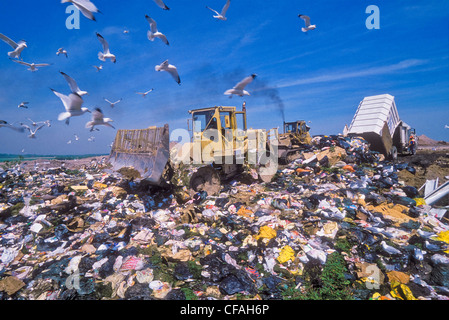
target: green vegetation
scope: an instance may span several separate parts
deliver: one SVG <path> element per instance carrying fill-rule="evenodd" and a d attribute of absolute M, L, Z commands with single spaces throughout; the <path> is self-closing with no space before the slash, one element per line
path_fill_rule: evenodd
<path fill-rule="evenodd" d="M 282 293 L 284 300 L 353 300 L 351 282 L 345 279 L 345 274 L 347 270 L 345 261 L 340 253 L 336 251 L 328 256 L 325 264 L 323 267 L 317 262 L 312 261 L 307 264 L 303 276 L 305 281 L 303 286 L 303 290 L 296 289 L 293 285 L 288 286 Z"/>

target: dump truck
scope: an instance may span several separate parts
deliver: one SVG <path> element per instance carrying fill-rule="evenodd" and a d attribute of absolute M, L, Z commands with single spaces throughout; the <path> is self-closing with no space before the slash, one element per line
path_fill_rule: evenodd
<path fill-rule="evenodd" d="M 410 126 L 400 119 L 393 95 L 387 94 L 382 94 L 380 95 L 365 97 L 359 104 L 356 112 L 349 127 L 345 128 L 344 134 L 350 136 L 359 136 L 365 139 L 370 145 L 370 149 L 378 152 L 382 154 L 388 159 L 393 160 L 397 159 L 398 154 L 412 154 L 409 143 L 411 135 L 416 135 L 415 129 Z"/>
<path fill-rule="evenodd" d="M 307 146 L 311 144 L 312 138 L 309 132 L 310 128 L 304 120 L 298 120 L 293 122 L 283 122 L 283 133 L 279 134 L 278 145 L 278 153 L 279 161 L 283 163 L 287 163 L 297 158 L 306 145 Z"/>
<path fill-rule="evenodd" d="M 189 189 L 195 192 L 205 190 L 209 194 L 215 194 L 219 191 L 221 183 L 230 179 L 243 171 L 245 165 L 253 165 L 259 178 L 263 181 L 269 181 L 277 170 L 277 144 L 278 134 L 277 129 L 248 129 L 246 119 L 246 106 L 244 102 L 241 112 L 237 110 L 235 106 L 218 106 L 189 110 L 191 117 L 187 122 L 188 130 L 176 129 L 170 135 L 168 123 L 161 127 L 151 127 L 144 129 L 118 130 L 108 160 L 112 164 L 112 169 L 148 182 L 153 185 L 162 186 L 167 185 L 175 167 L 179 167 L 179 164 L 192 165 L 198 169 L 189 177 Z M 170 137 L 176 144 L 170 149 Z M 189 141 L 185 141 L 188 134 Z"/>

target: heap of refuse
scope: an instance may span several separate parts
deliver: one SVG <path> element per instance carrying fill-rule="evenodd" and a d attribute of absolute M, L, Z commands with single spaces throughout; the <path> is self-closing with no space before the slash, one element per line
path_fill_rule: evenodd
<path fill-rule="evenodd" d="M 406 185 L 398 176 L 401 171 L 416 172 L 407 162 L 391 163 L 371 150 L 363 139 L 338 136 L 318 136 L 296 160 L 280 168 L 271 182 L 233 180 L 223 185 L 220 194 L 213 196 L 203 192 L 190 196 L 184 191 L 154 188 L 126 179 L 118 173 L 107 169 L 107 165 L 97 163 L 75 170 L 61 167 L 25 170 L 19 165 L 0 168 L 0 300 L 65 300 L 69 299 L 178 300 L 218 300 L 241 299 L 255 300 L 330 299 L 385 300 L 449 300 L 449 228 L 447 210 L 443 207 L 427 205 L 417 186 Z"/>

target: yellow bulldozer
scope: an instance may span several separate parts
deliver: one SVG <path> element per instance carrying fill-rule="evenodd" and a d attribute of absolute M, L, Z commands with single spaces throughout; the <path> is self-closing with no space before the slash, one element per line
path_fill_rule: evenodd
<path fill-rule="evenodd" d="M 253 167 L 261 181 L 270 181 L 277 170 L 277 142 L 278 134 L 277 129 L 248 129 L 246 119 L 246 107 L 244 103 L 240 112 L 233 106 L 218 106 L 189 110 L 191 117 L 187 122 L 188 129 L 175 129 L 170 135 L 168 124 L 163 127 L 150 127 L 145 129 L 123 130 L 118 130 L 111 151 L 109 158 L 113 170 L 125 172 L 137 179 L 146 181 L 153 185 L 163 186 L 167 184 L 172 169 L 179 168 L 179 164 L 193 166 L 196 170 L 190 177 L 188 187 L 195 192 L 204 190 L 209 194 L 215 194 L 221 189 L 221 183 L 234 177 L 243 171 L 245 165 Z"/>
<path fill-rule="evenodd" d="M 304 150 L 304 147 L 310 145 L 312 141 L 312 138 L 309 132 L 310 128 L 304 120 L 299 120 L 292 122 L 283 122 L 283 133 L 279 134 L 278 147 L 278 151 L 279 161 L 282 163 L 287 163 L 293 160 L 298 157 L 301 151 Z"/>

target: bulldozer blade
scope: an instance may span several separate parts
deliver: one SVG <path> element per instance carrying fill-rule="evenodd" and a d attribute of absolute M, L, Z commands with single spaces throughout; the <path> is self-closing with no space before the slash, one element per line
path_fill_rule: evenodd
<path fill-rule="evenodd" d="M 150 127 L 146 129 L 118 130 L 114 141 L 108 161 L 112 164 L 112 169 L 121 173 L 126 177 L 141 180 L 145 180 L 154 185 L 162 185 L 164 182 L 162 176 L 170 156 L 169 145 L 169 128 L 167 123 L 162 127 Z"/>

